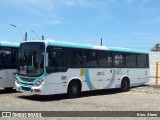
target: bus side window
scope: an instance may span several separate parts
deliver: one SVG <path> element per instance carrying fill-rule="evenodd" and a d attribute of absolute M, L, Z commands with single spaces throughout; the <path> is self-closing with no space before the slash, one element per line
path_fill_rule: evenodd
<path fill-rule="evenodd" d="M 81 67 L 82 65 L 82 50 L 80 49 L 70 49 L 69 56 L 69 61 L 68 59 L 69 63 L 69 66 L 72 67 Z"/>
<path fill-rule="evenodd" d="M 66 51 L 64 50 L 49 50 L 48 53 L 48 62 L 47 71 L 48 73 L 59 72 L 63 72 L 67 71 L 67 58 Z"/>
<path fill-rule="evenodd" d="M 136 54 L 134 53 L 126 53 L 126 67 L 131 68 L 135 68 L 136 66 Z"/>
<path fill-rule="evenodd" d="M 56 53 L 53 51 L 49 51 L 48 54 L 48 61 L 47 72 L 50 73 L 57 71 L 56 70 L 55 56 Z"/>
<path fill-rule="evenodd" d="M 99 55 L 98 59 L 99 67 L 105 68 L 108 67 L 112 67 L 112 52 L 108 51 L 99 51 Z"/>
<path fill-rule="evenodd" d="M 124 67 L 124 53 L 116 52 L 114 54 L 114 67 Z"/>
<path fill-rule="evenodd" d="M 84 50 L 83 57 L 83 61 L 84 67 L 97 67 L 98 65 L 97 52 L 98 51 L 92 50 Z"/>
<path fill-rule="evenodd" d="M 16 68 L 17 62 L 16 60 L 17 56 L 17 51 L 18 53 L 17 48 L 9 48 L 5 49 L 5 48 L 2 50 L 0 50 L 0 66 L 2 67 L 3 65 L 3 68 Z"/>
<path fill-rule="evenodd" d="M 147 55 L 143 54 L 137 54 L 137 66 L 140 68 L 147 68 L 148 66 L 148 59 Z"/>

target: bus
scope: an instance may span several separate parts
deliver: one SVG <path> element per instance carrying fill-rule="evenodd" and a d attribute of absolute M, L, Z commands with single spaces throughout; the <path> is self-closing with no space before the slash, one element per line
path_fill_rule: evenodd
<path fill-rule="evenodd" d="M 45 95 L 58 94 L 67 93 L 70 98 L 78 97 L 81 92 L 86 91 L 105 89 L 118 88 L 122 91 L 128 91 L 130 87 L 134 86 L 138 86 L 148 82 L 149 80 L 149 57 L 147 51 L 140 50 L 136 50 L 125 48 L 98 46 L 84 44 L 80 44 L 50 40 L 46 40 L 42 41 L 29 41 L 21 43 L 19 48 L 18 61 L 18 67 L 15 84 L 17 90 L 23 92 L 27 92 L 32 94 Z"/>
<path fill-rule="evenodd" d="M 7 90 L 12 90 L 14 88 L 16 76 L 16 68 L 17 64 L 18 50 L 19 44 L 17 43 L 12 43 L 4 41 L 1 41 L 0 44 L 0 88 L 3 88 Z"/>

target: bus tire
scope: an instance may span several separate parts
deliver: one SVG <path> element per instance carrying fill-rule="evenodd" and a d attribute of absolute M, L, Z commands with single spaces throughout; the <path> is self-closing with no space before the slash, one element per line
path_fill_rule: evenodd
<path fill-rule="evenodd" d="M 128 91 L 130 87 L 129 79 L 127 78 L 123 78 L 123 80 L 121 82 L 121 91 L 124 92 Z"/>
<path fill-rule="evenodd" d="M 81 89 L 80 85 L 77 81 L 73 81 L 69 84 L 67 93 L 69 98 L 74 98 L 78 97 L 81 91 Z"/>
<path fill-rule="evenodd" d="M 12 87 L 3 88 L 7 91 L 12 91 L 13 89 L 13 87 Z"/>

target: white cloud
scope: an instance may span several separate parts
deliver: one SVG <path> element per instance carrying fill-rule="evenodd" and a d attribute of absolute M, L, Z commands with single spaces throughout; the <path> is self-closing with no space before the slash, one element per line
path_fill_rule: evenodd
<path fill-rule="evenodd" d="M 128 0 L 128 3 L 131 4 L 133 3 L 133 0 Z"/>
<path fill-rule="evenodd" d="M 38 27 L 40 26 L 36 23 L 32 23 L 31 26 L 34 27 Z"/>
<path fill-rule="evenodd" d="M 67 6 L 74 6 L 87 7 L 95 5 L 97 0 L 59 0 L 58 2 L 62 4 L 60 5 Z M 97 1 L 100 2 L 99 0 Z"/>
<path fill-rule="evenodd" d="M 150 0 L 142 0 L 142 4 L 144 5 L 150 2 Z"/>
<path fill-rule="evenodd" d="M 54 7 L 55 9 L 57 5 L 57 1 L 56 3 L 57 0 L 7 0 L 3 3 L 1 4 L 6 4 L 6 7 L 11 7 L 22 8 L 26 10 L 28 10 L 32 12 L 38 12 L 40 9 L 40 11 L 44 10 L 46 11 L 55 10 Z"/>
<path fill-rule="evenodd" d="M 31 16 L 33 16 L 33 19 L 38 18 L 39 18 L 40 16 L 41 20 L 39 20 L 44 22 L 42 24 L 49 25 L 61 24 L 64 21 L 58 21 L 60 20 L 58 19 L 63 20 L 62 16 L 60 16 L 63 11 L 62 10 L 61 12 L 62 8 L 68 9 L 68 7 L 72 8 L 74 10 L 75 8 L 75 10 L 80 7 L 83 9 L 83 7 L 89 8 L 93 8 L 95 10 L 100 11 L 100 16 L 98 16 L 99 18 L 96 17 L 96 14 L 94 19 L 101 19 L 101 17 L 102 16 L 104 20 L 104 16 L 101 15 L 106 15 L 105 16 L 105 17 L 109 17 L 109 20 L 112 16 L 110 10 L 110 6 L 112 6 L 112 4 L 116 4 L 118 0 L 6 0 L 3 4 L 5 3 L 7 7 L 16 7 L 16 9 L 19 8 L 19 10 L 26 11 L 23 13 L 26 13 Z M 35 22 L 39 24 L 41 24 L 39 21 L 32 21 L 33 23 Z M 31 25 L 36 27 L 38 25 Z M 35 15 L 35 18 L 34 17 Z"/>
<path fill-rule="evenodd" d="M 7 0 L 2 4 L 6 3 L 7 4 L 7 8 L 8 7 L 12 6 L 11 7 L 15 6 L 14 7 L 23 9 L 27 10 L 32 13 L 39 14 L 45 14 L 47 11 L 47 14 L 57 14 L 57 10 L 58 12 L 62 9 L 60 8 L 69 7 L 74 7 L 72 6 L 81 7 L 94 7 L 99 9 L 103 9 L 104 7 L 106 10 L 106 5 L 107 7 L 110 6 L 112 4 L 114 4 L 118 1 L 116 0 Z"/>
<path fill-rule="evenodd" d="M 51 21 L 50 22 L 49 20 L 48 25 L 53 25 L 62 23 L 60 22 L 62 21 L 55 20 Z"/>
<path fill-rule="evenodd" d="M 84 7 L 88 6 L 86 7 L 92 6 L 103 5 L 113 3 L 114 3 L 118 0 L 7 0 L 3 3 L 7 3 L 5 4 L 19 7 L 21 6 L 22 7 L 32 7 L 36 9 L 37 7 L 43 9 L 53 9 L 64 6 L 79 6 Z M 129 0 L 130 2 L 134 0 Z"/>

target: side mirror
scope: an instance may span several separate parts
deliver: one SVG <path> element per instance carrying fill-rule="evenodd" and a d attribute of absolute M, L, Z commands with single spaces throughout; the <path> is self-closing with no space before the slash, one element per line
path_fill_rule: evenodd
<path fill-rule="evenodd" d="M 46 67 L 48 67 L 48 51 L 46 54 Z"/>

